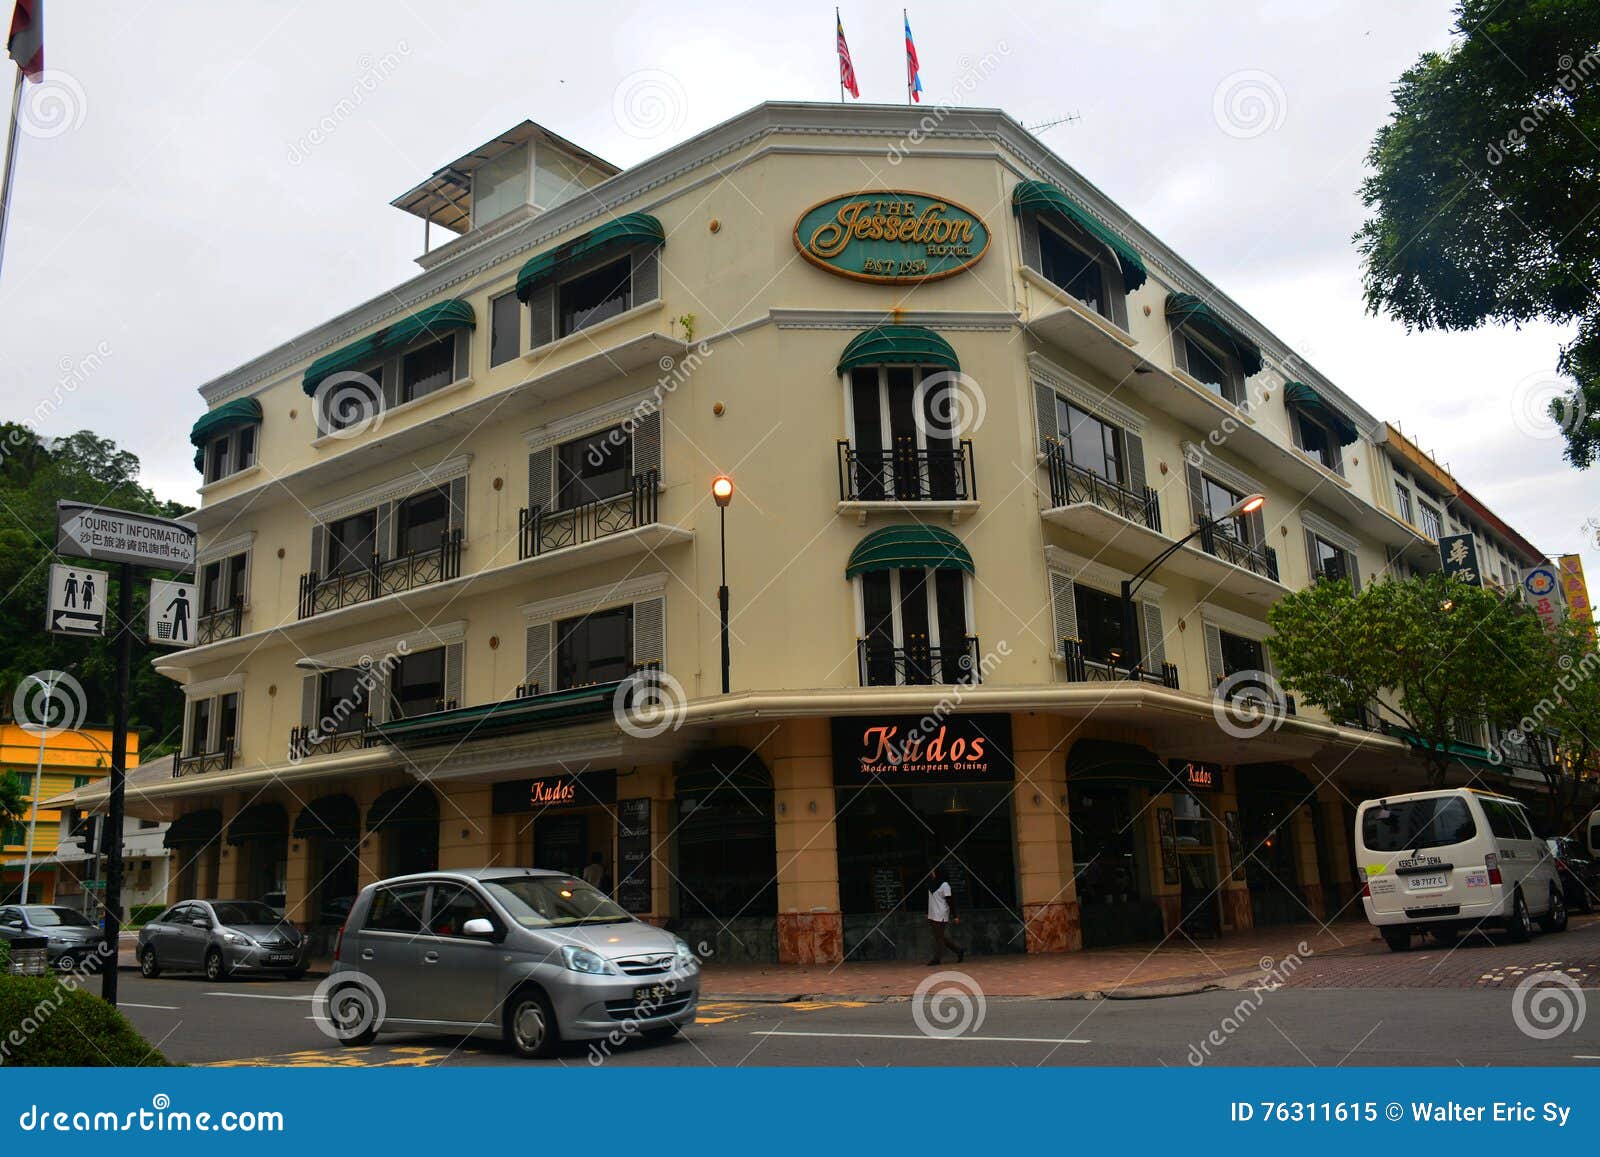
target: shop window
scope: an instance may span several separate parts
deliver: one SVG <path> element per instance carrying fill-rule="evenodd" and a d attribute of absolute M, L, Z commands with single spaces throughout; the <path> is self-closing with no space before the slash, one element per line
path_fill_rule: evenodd
<path fill-rule="evenodd" d="M 1173 803 L 1176 841 L 1180 850 L 1199 850 L 1212 848 L 1214 840 L 1212 818 L 1200 800 L 1187 793 L 1179 792 L 1172 795 Z"/>
<path fill-rule="evenodd" d="M 966 611 L 968 577 L 961 570 L 910 568 L 866 573 L 857 577 L 864 627 L 861 649 L 862 683 L 868 686 L 967 682 L 976 677 L 977 662 Z"/>
<path fill-rule="evenodd" d="M 632 261 L 630 257 L 623 258 L 561 283 L 557 290 L 557 305 L 558 337 L 567 336 L 625 312 L 632 305 Z"/>
<path fill-rule="evenodd" d="M 1111 666 L 1125 665 L 1123 634 L 1123 606 L 1120 596 L 1102 592 L 1077 581 L 1072 585 L 1078 631 L 1086 660 Z M 1139 629 L 1138 616 L 1134 615 L 1136 639 Z M 1144 654 L 1141 643 L 1138 653 Z"/>
<path fill-rule="evenodd" d="M 1057 394 L 1057 425 L 1069 462 L 1117 485 L 1124 485 L 1126 477 L 1122 448 L 1122 430 L 1083 410 Z"/>
<path fill-rule="evenodd" d="M 1213 393 L 1236 406 L 1243 406 L 1245 397 L 1243 372 L 1236 358 L 1181 327 L 1176 334 L 1176 349 L 1182 360 L 1182 368 L 1193 378 Z"/>
<path fill-rule="evenodd" d="M 708 917 L 725 920 L 735 917 L 771 917 L 777 913 L 776 850 L 773 792 L 752 788 L 728 787 L 679 798 L 676 828 L 676 863 L 673 875 L 677 885 L 677 915 L 684 917 Z"/>
<path fill-rule="evenodd" d="M 416 400 L 447 385 L 453 380 L 456 355 L 456 343 L 460 335 L 452 333 L 407 352 L 401 359 L 400 386 L 400 399 L 402 403 Z"/>
<path fill-rule="evenodd" d="M 522 304 L 515 292 L 508 292 L 491 300 L 491 334 L 489 360 L 490 366 L 497 366 L 515 358 L 521 353 Z"/>
<path fill-rule="evenodd" d="M 557 689 L 564 690 L 576 687 L 621 680 L 632 673 L 633 606 L 626 605 L 557 623 Z"/>
<path fill-rule="evenodd" d="M 619 425 L 566 442 L 557 448 L 556 461 L 557 476 L 556 483 L 557 509 L 566 510 L 586 503 L 612 498 L 627 492 L 631 486 L 632 437 L 626 425 Z"/>
<path fill-rule="evenodd" d="M 402 658 L 390 679 L 390 693 L 389 708 L 404 719 L 445 709 L 445 682 L 446 648 L 439 647 L 426 651 L 409 653 Z"/>
<path fill-rule="evenodd" d="M 439 550 L 450 523 L 449 487 L 440 487 L 413 495 L 400 502 L 395 509 L 397 556 L 415 555 Z"/>

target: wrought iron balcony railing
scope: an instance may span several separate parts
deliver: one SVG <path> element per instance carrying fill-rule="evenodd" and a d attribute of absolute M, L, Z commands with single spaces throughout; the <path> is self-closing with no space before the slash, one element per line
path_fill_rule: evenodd
<path fill-rule="evenodd" d="M 902 439 L 900 445 L 886 450 L 853 448 L 843 439 L 837 443 L 840 501 L 892 501 L 899 502 L 972 501 L 977 499 L 972 443 L 966 439 L 950 447 L 918 448 L 912 439 Z"/>
<path fill-rule="evenodd" d="M 1276 553 L 1273 548 L 1265 546 L 1255 547 L 1241 541 L 1222 531 L 1213 522 L 1202 525 L 1199 542 L 1206 553 L 1275 582 L 1280 580 Z"/>
<path fill-rule="evenodd" d="M 242 621 L 243 601 L 236 597 L 227 606 L 200 615 L 196 620 L 195 645 L 199 646 L 239 637 L 242 633 Z"/>
<path fill-rule="evenodd" d="M 1055 441 L 1049 447 L 1046 458 L 1051 494 L 1051 507 L 1056 508 L 1082 503 L 1090 503 L 1157 531 L 1161 530 L 1160 510 L 1156 492 L 1147 486 L 1138 492 L 1106 479 L 1069 461 L 1064 444 Z"/>
<path fill-rule="evenodd" d="M 861 686 L 931 685 L 936 684 L 976 684 L 981 682 L 978 636 L 968 635 L 955 645 L 930 645 L 926 636 L 915 635 L 908 638 L 905 646 L 895 646 L 885 640 L 866 638 L 858 639 L 858 662 Z"/>
<path fill-rule="evenodd" d="M 234 742 L 230 739 L 225 741 L 221 749 L 215 752 L 193 753 L 186 755 L 179 755 L 174 758 L 172 774 L 174 778 L 192 774 L 199 774 L 229 770 L 232 766 Z"/>
<path fill-rule="evenodd" d="M 324 577 L 313 571 L 300 576 L 297 616 L 302 619 L 352 605 L 454 579 L 460 575 L 462 531 L 455 529 L 442 532 L 439 548 L 383 559 L 375 552 L 366 566 Z"/>
<path fill-rule="evenodd" d="M 658 515 L 658 472 L 652 469 L 632 477 L 629 487 L 620 494 L 583 503 L 566 509 L 524 508 L 519 513 L 519 559 L 526 559 L 559 549 L 583 544 L 608 536 L 655 523 Z"/>
<path fill-rule="evenodd" d="M 289 745 L 289 761 L 294 762 L 314 755 L 361 749 L 379 742 L 369 714 L 350 715 L 331 731 L 323 732 L 314 727 L 297 726 L 291 729 Z"/>
<path fill-rule="evenodd" d="M 1141 665 L 1128 666 L 1119 662 L 1098 660 L 1087 657 L 1081 640 L 1069 637 L 1062 640 L 1067 682 L 1107 682 L 1135 680 L 1179 690 L 1179 678 L 1177 666 L 1169 662 L 1163 662 L 1159 670 L 1145 668 Z"/>

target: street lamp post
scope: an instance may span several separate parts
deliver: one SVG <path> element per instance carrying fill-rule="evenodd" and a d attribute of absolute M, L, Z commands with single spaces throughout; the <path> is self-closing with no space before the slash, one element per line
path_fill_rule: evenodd
<path fill-rule="evenodd" d="M 1265 496 L 1256 492 L 1242 498 L 1226 511 L 1212 519 L 1201 515 L 1197 518 L 1198 525 L 1186 535 L 1168 547 L 1132 576 L 1121 582 L 1122 642 L 1130 676 L 1139 666 L 1140 660 L 1133 604 L 1133 595 L 1164 561 L 1203 531 L 1238 515 L 1252 513 L 1261 509 L 1265 503 Z"/>
<path fill-rule="evenodd" d="M 727 694 L 730 690 L 730 663 L 729 592 L 727 582 L 726 551 L 726 511 L 734 492 L 732 480 L 725 474 L 716 476 L 712 484 L 712 496 L 719 509 L 719 517 L 721 544 L 721 582 L 718 593 L 719 604 L 722 693 Z"/>
<path fill-rule="evenodd" d="M 26 839 L 20 902 L 27 905 L 29 888 L 42 781 L 42 770 L 49 731 L 49 720 L 41 720 L 39 726 L 39 740 L 30 810 L 28 831 Z M 57 681 L 54 677 L 48 681 L 39 679 L 38 674 L 31 674 L 26 678 L 39 682 L 44 689 L 43 704 L 46 711 L 50 710 Z"/>

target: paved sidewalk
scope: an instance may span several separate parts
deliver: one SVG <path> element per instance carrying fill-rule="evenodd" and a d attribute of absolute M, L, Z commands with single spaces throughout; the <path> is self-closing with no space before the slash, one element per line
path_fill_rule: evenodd
<path fill-rule="evenodd" d="M 1096 995 L 1126 998 L 1177 994 L 1256 979 L 1293 953 L 1308 959 L 1320 954 L 1370 948 L 1377 935 L 1364 921 L 1339 921 L 1325 931 L 1313 924 L 1287 926 L 1193 942 L 1177 935 L 1162 945 L 1144 945 L 1056 954 L 970 957 L 961 965 L 947 958 L 942 970 L 963 972 L 977 982 L 986 996 L 1062 998 Z M 920 982 L 939 970 L 921 962 L 871 961 L 832 965 L 721 965 L 712 960 L 703 967 L 702 991 L 711 999 L 794 999 L 802 997 L 837 997 L 873 1000 L 912 996 Z"/>

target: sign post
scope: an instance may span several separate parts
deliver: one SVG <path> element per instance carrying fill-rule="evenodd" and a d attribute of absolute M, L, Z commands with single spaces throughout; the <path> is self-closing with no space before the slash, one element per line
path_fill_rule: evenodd
<path fill-rule="evenodd" d="M 104 935 L 112 958 L 102 966 L 102 997 L 113 1006 L 117 1004 L 121 893 L 123 880 L 122 833 L 124 820 L 129 704 L 133 642 L 133 587 L 139 567 L 192 573 L 195 559 L 195 527 L 189 523 L 64 500 L 58 502 L 57 554 L 119 563 L 116 650 L 116 676 L 108 810 L 104 829 L 109 833 L 104 891 Z"/>

